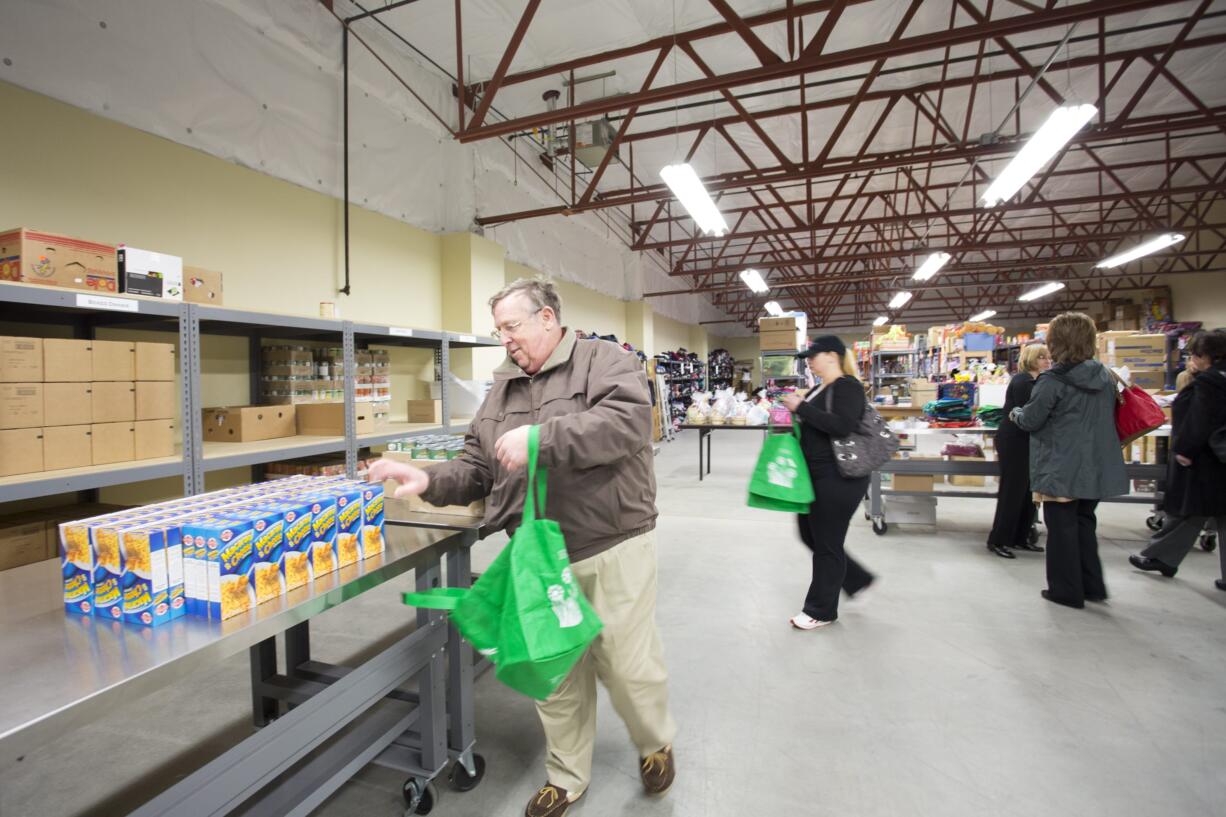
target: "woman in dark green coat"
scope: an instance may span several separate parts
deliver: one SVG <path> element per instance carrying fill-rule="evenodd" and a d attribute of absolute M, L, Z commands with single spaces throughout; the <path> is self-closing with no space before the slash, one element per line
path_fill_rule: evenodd
<path fill-rule="evenodd" d="M 1087 315 L 1069 312 L 1057 316 L 1049 326 L 1047 342 L 1054 365 L 1037 379 L 1029 403 L 1011 412 L 1015 425 L 1031 434 L 1030 463 L 1031 487 L 1042 504 L 1047 532 L 1047 589 L 1041 593 L 1046 600 L 1080 609 L 1086 601 L 1105 601 L 1107 594 L 1097 547 L 1095 511 L 1099 500 L 1128 492 L 1128 481 L 1114 420 L 1117 386 L 1109 370 L 1093 358 L 1096 350 L 1096 325 Z"/>

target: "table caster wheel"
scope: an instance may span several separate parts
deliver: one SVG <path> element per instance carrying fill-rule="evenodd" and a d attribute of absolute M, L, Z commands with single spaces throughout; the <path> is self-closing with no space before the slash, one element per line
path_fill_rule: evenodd
<path fill-rule="evenodd" d="M 1213 552 L 1216 548 L 1218 543 L 1217 541 L 1218 537 L 1216 533 L 1204 533 L 1201 535 L 1200 544 L 1201 548 L 1206 552 Z"/>
<path fill-rule="evenodd" d="M 439 793 L 435 785 L 420 778 L 411 778 L 403 784 L 402 791 L 406 806 L 406 817 L 413 814 L 426 815 L 430 813 L 439 800 Z"/>
<path fill-rule="evenodd" d="M 1146 523 L 1147 527 L 1152 531 L 1156 532 L 1162 528 L 1162 519 L 1156 514 L 1152 514 L 1147 518 Z"/>
<path fill-rule="evenodd" d="M 887 523 L 883 520 L 874 520 L 872 526 L 873 531 L 878 535 L 884 535 L 888 529 Z"/>
<path fill-rule="evenodd" d="M 485 772 L 486 764 L 483 756 L 479 754 L 474 754 L 472 759 L 475 772 L 471 777 L 461 762 L 456 762 L 452 769 L 450 780 L 452 786 L 456 791 L 465 792 L 472 790 L 482 781 Z"/>

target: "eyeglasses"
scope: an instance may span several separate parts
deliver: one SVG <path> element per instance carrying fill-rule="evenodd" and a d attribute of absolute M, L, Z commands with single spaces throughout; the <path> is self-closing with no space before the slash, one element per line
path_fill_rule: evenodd
<path fill-rule="evenodd" d="M 510 322 L 505 324 L 500 328 L 493 329 L 491 333 L 492 337 L 500 340 L 505 336 L 513 337 L 518 335 L 525 323 L 541 311 L 542 307 L 534 311 L 526 318 L 522 320 Z"/>

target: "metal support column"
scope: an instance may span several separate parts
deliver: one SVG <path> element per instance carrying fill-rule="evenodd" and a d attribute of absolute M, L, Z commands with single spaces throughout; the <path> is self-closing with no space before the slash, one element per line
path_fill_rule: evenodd
<path fill-rule="evenodd" d="M 449 336 L 444 331 L 439 351 L 440 369 L 441 422 L 445 430 L 450 432 L 450 403 L 449 399 L 450 363 Z"/>
<path fill-rule="evenodd" d="M 291 627 L 285 631 L 286 675 L 290 677 L 298 677 L 300 667 L 311 660 L 309 622 L 305 621 Z"/>
<path fill-rule="evenodd" d="M 418 675 L 419 710 L 421 714 L 418 725 L 421 741 L 421 767 L 428 771 L 440 771 L 448 761 L 445 693 L 446 647 L 431 652 L 431 657 Z M 435 562 L 416 571 L 416 590 L 422 592 L 440 586 L 441 573 L 439 561 Z M 422 608 L 417 609 L 417 625 L 419 630 L 426 630 L 433 624 L 437 625 L 444 615 L 439 611 Z M 449 638 L 454 629 L 449 627 Z"/>
<path fill-rule="evenodd" d="M 345 460 L 346 474 L 351 480 L 357 477 L 357 446 L 355 390 L 356 365 L 354 331 L 352 321 L 343 321 L 343 366 L 344 402 Z"/>
<path fill-rule="evenodd" d="M 472 778 L 477 774 L 472 752 L 475 741 L 475 728 L 473 706 L 474 657 L 472 647 L 460 635 L 454 627 L 449 627 L 447 647 L 448 677 L 448 748 L 457 755 L 460 763 Z M 463 542 L 447 559 L 447 585 L 453 587 L 468 587 L 471 583 L 471 547 L 477 542 L 477 531 L 465 532 Z"/>
<path fill-rule="evenodd" d="M 184 492 L 185 496 L 200 493 L 205 490 L 203 466 L 203 430 L 201 422 L 202 410 L 200 390 L 201 361 L 199 313 L 197 304 L 183 303 L 180 309 L 179 329 L 180 363 L 180 397 Z"/>
<path fill-rule="evenodd" d="M 277 664 L 275 637 L 266 639 L 249 647 L 253 712 L 254 726 L 263 727 L 276 718 L 279 714 L 278 701 L 274 698 L 264 697 L 261 692 L 266 682 L 277 675 Z"/>

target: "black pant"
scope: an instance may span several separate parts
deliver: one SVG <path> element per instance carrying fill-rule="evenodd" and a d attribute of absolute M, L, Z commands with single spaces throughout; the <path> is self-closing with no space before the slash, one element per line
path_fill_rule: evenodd
<path fill-rule="evenodd" d="M 996 443 L 1001 472 L 994 523 L 987 541 L 990 545 L 1008 547 L 1019 547 L 1027 543 L 1036 514 L 1030 485 L 1028 436 L 1007 435 L 998 438 Z"/>
<path fill-rule="evenodd" d="M 1083 603 L 1086 598 L 1106 599 L 1107 593 L 1097 547 L 1095 510 L 1098 500 L 1075 500 L 1070 502 L 1043 502 L 1044 518 L 1047 529 L 1046 564 L 1049 593 L 1063 602 Z"/>
<path fill-rule="evenodd" d="M 851 595 L 871 584 L 873 576 L 845 552 L 845 537 L 852 517 L 867 491 L 869 477 L 849 479 L 841 477 L 832 463 L 810 466 L 815 498 L 807 514 L 797 515 L 802 542 L 812 551 L 812 578 L 802 611 L 815 619 L 829 621 L 837 620 L 840 587 Z"/>

